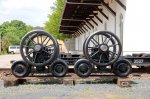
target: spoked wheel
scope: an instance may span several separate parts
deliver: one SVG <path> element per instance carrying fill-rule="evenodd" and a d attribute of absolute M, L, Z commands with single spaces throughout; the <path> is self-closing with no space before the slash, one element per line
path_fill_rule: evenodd
<path fill-rule="evenodd" d="M 59 53 L 59 49 L 58 42 L 48 33 L 44 31 L 39 30 L 37 31 L 32 31 L 26 34 L 22 40 L 21 43 L 20 50 L 22 58 L 28 63 L 33 66 L 45 66 L 51 62 L 52 62 L 58 57 Z"/>
<path fill-rule="evenodd" d="M 11 68 L 12 73 L 14 76 L 19 78 L 28 76 L 30 72 L 31 68 L 30 70 L 30 66 L 23 61 L 18 61 L 14 62 Z"/>
<path fill-rule="evenodd" d="M 67 74 L 68 68 L 68 66 L 65 61 L 64 61 L 60 59 L 57 60 L 53 62 L 55 63 L 52 63 L 51 68 L 52 75 L 56 77 L 63 77 Z"/>
<path fill-rule="evenodd" d="M 79 59 L 75 64 L 74 69 L 75 73 L 80 77 L 89 77 L 92 72 L 93 68 L 92 64 L 87 60 L 85 59 Z"/>
<path fill-rule="evenodd" d="M 126 77 L 131 73 L 132 69 L 132 67 L 129 61 L 124 59 L 125 60 L 120 60 L 116 62 L 113 66 L 113 70 L 114 74 L 120 77 Z"/>
<path fill-rule="evenodd" d="M 84 53 L 85 51 L 84 52 L 85 48 L 85 44 L 88 37 L 87 37 L 84 42 L 83 45 L 83 53 L 85 57 L 86 54 Z"/>
<path fill-rule="evenodd" d="M 112 64 L 117 61 L 121 54 L 122 50 L 121 44 L 119 38 L 114 34 L 108 31 L 99 31 L 101 32 L 97 32 L 88 37 L 86 41 L 85 42 L 83 49 L 84 53 L 86 58 L 95 65 L 98 66 L 107 66 Z"/>

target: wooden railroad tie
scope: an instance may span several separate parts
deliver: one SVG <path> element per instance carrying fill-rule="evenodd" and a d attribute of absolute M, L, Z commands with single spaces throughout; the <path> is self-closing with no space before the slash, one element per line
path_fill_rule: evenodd
<path fill-rule="evenodd" d="M 118 77 L 117 81 L 117 85 L 121 87 L 131 87 L 131 81 L 128 77 L 122 78 Z"/>

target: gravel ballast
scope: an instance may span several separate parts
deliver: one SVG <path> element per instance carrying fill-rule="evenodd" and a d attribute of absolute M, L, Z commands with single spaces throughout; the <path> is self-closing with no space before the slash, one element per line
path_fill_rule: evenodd
<path fill-rule="evenodd" d="M 78 84 L 74 86 L 72 85 L 68 85 L 56 84 L 52 85 L 48 84 L 33 84 L 21 85 L 13 87 L 9 87 L 5 88 L 3 86 L 3 81 L 0 81 L 0 99 L 150 99 L 150 80 L 135 80 L 131 87 L 126 88 L 122 88 L 118 86 L 115 84 Z"/>

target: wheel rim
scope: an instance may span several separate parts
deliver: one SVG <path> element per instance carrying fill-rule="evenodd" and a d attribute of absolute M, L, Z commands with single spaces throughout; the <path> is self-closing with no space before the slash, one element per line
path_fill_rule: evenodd
<path fill-rule="evenodd" d="M 84 57 L 86 55 L 85 52 L 85 46 L 86 40 L 89 38 L 87 37 L 84 42 L 83 45 L 83 51 Z"/>
<path fill-rule="evenodd" d="M 86 58 L 90 60 L 93 63 L 98 66 L 107 66 L 112 64 L 117 61 L 117 60 L 121 54 L 122 49 L 120 41 L 117 36 L 110 32 L 106 31 L 100 31 L 102 32 L 97 32 L 88 37 L 88 38 L 85 43 L 83 48 L 84 48 L 83 50 Z"/>
<path fill-rule="evenodd" d="M 90 76 L 91 72 L 92 74 L 93 67 L 91 63 L 86 59 L 81 59 L 79 60 L 75 63 L 74 70 L 76 74 L 80 77 L 86 77 Z"/>
<path fill-rule="evenodd" d="M 58 73 L 63 73 L 64 69 L 62 64 L 57 64 L 54 69 L 55 72 Z"/>
<path fill-rule="evenodd" d="M 89 68 L 87 64 L 85 63 L 83 63 L 79 65 L 78 70 L 79 72 L 83 74 L 87 73 Z"/>
<path fill-rule="evenodd" d="M 15 67 L 13 73 L 14 71 L 14 74 L 20 77 L 23 77 L 21 76 L 25 75 L 26 71 L 27 73 L 27 69 L 24 65 L 20 64 L 17 64 Z"/>
<path fill-rule="evenodd" d="M 129 68 L 127 64 L 123 63 L 122 63 L 118 65 L 118 71 L 121 73 L 127 73 L 129 70 Z"/>
<path fill-rule="evenodd" d="M 21 48 L 20 46 L 21 55 L 25 61 L 32 65 L 37 66 L 44 66 L 51 62 L 56 58 L 58 57 L 59 51 L 59 47 L 57 42 L 49 33 L 42 31 L 32 31 L 25 35 L 21 42 Z"/>

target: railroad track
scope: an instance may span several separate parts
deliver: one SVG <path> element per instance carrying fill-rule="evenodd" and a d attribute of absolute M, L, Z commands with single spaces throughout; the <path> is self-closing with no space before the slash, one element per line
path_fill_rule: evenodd
<path fill-rule="evenodd" d="M 137 68 L 133 68 L 132 71 L 132 73 L 140 73 L 138 74 L 145 73 L 150 74 L 150 67 L 146 67 L 142 69 Z M 0 75 L 4 74 L 5 75 L 10 74 L 11 76 L 11 69 L 9 68 L 0 68 Z M 74 73 L 74 69 L 73 68 L 69 69 L 68 73 L 69 72 L 70 73 Z M 106 74 L 108 73 L 103 73 Z M 109 72 L 108 74 L 110 74 Z"/>
<path fill-rule="evenodd" d="M 48 82 L 52 84 L 69 84 L 73 85 L 79 83 L 96 83 L 113 81 L 117 81 L 117 84 L 120 86 L 130 86 L 130 81 L 136 79 L 150 79 L 150 68 L 148 67 L 149 68 L 141 69 L 135 68 L 132 70 L 132 74 L 128 77 L 122 78 L 118 77 L 111 73 L 93 73 L 90 77 L 86 78 L 82 78 L 78 77 L 74 72 L 73 74 L 73 69 L 70 69 L 68 74 L 65 77 L 61 78 L 54 77 L 50 74 L 46 74 L 42 73 L 42 74 L 37 73 L 33 74 L 32 73 L 28 76 L 30 77 L 20 78 L 18 78 L 14 77 L 11 73 L 11 69 L 9 68 L 0 68 L 0 79 L 3 80 L 4 80 L 4 85 L 5 87 L 10 86 L 14 86 L 20 84 L 22 84 L 26 82 L 38 83 L 43 82 Z"/>

